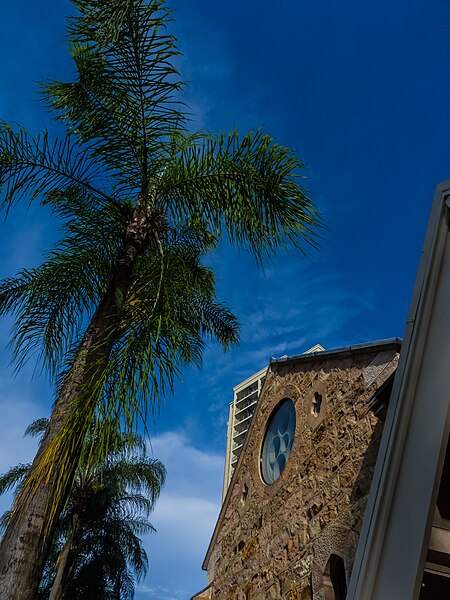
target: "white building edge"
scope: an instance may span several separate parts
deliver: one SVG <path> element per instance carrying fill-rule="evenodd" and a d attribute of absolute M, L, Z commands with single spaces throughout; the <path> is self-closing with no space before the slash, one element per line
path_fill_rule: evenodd
<path fill-rule="evenodd" d="M 444 490 L 448 509 L 450 406 L 450 179 L 437 187 L 405 330 L 403 343 L 359 542 L 348 590 L 347 600 L 415 600 L 422 596 L 424 578 L 427 573 L 430 591 L 425 596 L 434 600 L 445 597 L 438 591 L 450 575 L 450 515 L 443 519 L 437 503 Z M 446 455 L 446 471 L 442 477 Z"/>

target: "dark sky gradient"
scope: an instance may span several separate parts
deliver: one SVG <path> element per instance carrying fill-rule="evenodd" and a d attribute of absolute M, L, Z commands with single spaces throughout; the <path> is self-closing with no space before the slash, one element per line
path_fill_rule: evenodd
<path fill-rule="evenodd" d="M 189 85 L 185 97 L 194 114 L 193 127 L 217 131 L 246 130 L 260 127 L 297 152 L 307 165 L 305 185 L 322 211 L 325 224 L 320 250 L 310 250 L 306 257 L 297 252 L 283 252 L 259 272 L 252 258 L 225 245 L 206 261 L 216 269 L 220 297 L 234 309 L 242 324 L 241 346 L 225 355 L 213 346 L 206 349 L 203 371 L 187 370 L 174 396 L 161 409 L 155 445 L 167 459 L 169 472 L 167 499 L 161 497 L 161 511 L 168 507 L 191 525 L 165 536 L 165 520 L 160 514 L 159 535 L 149 545 L 154 559 L 150 576 L 138 595 L 139 599 L 182 600 L 204 584 L 199 567 L 213 521 L 204 526 L 200 502 L 189 514 L 187 501 L 206 500 L 214 516 L 218 508 L 228 406 L 234 385 L 266 364 L 271 356 L 300 353 L 318 342 L 327 348 L 402 335 L 435 185 L 450 176 L 450 50 L 448 42 L 450 7 L 449 0 L 381 0 L 372 3 L 324 0 L 318 2 L 251 0 L 173 0 L 176 22 L 172 25 L 184 54 L 179 65 Z M 3 3 L 0 15 L 0 119 L 20 122 L 32 131 L 52 124 L 36 94 L 35 80 L 70 79 L 72 71 L 65 47 L 64 17 L 71 10 L 68 1 L 50 0 L 40 4 L 26 0 L 17 4 Z M 0 232 L 1 277 L 35 263 L 57 234 L 47 215 L 35 206 L 28 213 L 20 206 Z M 44 379 L 37 377 L 29 384 L 28 371 L 10 383 L 9 354 L 6 350 L 0 358 L 0 380 L 4 384 L 0 404 L 9 409 L 11 397 L 21 396 L 30 408 L 23 423 L 50 410 L 50 393 Z M 182 472 L 175 448 L 189 460 L 187 468 L 197 469 L 195 492 Z M 2 324 L 0 344 L 6 345 L 6 324 Z"/>

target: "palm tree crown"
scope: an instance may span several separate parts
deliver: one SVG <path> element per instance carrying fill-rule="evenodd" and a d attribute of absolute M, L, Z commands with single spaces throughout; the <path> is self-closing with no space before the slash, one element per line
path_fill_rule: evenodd
<path fill-rule="evenodd" d="M 165 478 L 165 470 L 161 462 L 149 457 L 142 436 L 134 436 L 132 440 L 118 433 L 111 442 L 111 449 L 106 459 L 95 458 L 86 463 L 87 453 L 91 451 L 90 439 L 86 444 L 68 501 L 58 520 L 49 556 L 46 563 L 36 600 L 55 598 L 62 600 L 77 600 L 84 597 L 99 600 L 128 600 L 134 597 L 135 585 L 147 572 L 148 559 L 140 538 L 154 530 L 148 518 L 158 497 Z M 18 491 L 23 483 L 31 465 L 19 465 L 0 476 L 0 495 L 14 486 Z M 26 435 L 42 436 L 48 424 L 48 419 L 38 419 L 27 428 Z M 10 515 L 10 510 L 3 515 L 1 524 L 4 529 Z"/>

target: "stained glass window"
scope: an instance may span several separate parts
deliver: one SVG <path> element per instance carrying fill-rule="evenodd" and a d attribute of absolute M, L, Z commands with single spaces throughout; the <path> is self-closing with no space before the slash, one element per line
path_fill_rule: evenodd
<path fill-rule="evenodd" d="M 270 484 L 274 483 L 279 477 L 284 469 L 290 453 L 295 436 L 296 420 L 294 404 L 290 399 L 284 399 L 276 408 L 272 414 L 267 428 L 263 444 L 261 458 L 261 466 L 262 476 L 265 483 Z"/>

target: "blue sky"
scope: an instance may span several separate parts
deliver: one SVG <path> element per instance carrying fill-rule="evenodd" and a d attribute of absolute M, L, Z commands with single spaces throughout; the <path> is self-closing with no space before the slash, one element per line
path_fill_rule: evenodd
<path fill-rule="evenodd" d="M 321 209 L 327 227 L 319 250 L 304 256 L 292 252 L 278 255 L 261 272 L 247 253 L 238 254 L 225 244 L 208 260 L 217 272 L 219 296 L 233 308 L 241 323 L 241 345 L 225 355 L 212 345 L 205 352 L 203 370 L 186 370 L 174 396 L 163 405 L 152 441 L 153 452 L 168 466 L 168 480 L 153 518 L 158 534 L 145 541 L 150 555 L 150 573 L 136 596 L 138 600 L 184 600 L 206 584 L 200 567 L 219 508 L 228 405 L 234 385 L 266 364 L 271 356 L 300 353 L 318 342 L 327 348 L 402 335 L 435 185 L 450 176 L 450 51 L 448 47 L 450 0 L 380 0 L 376 3 L 284 0 L 230 0 L 223 2 L 174 0 L 169 4 L 176 9 L 174 28 L 184 55 L 179 66 L 189 83 L 185 98 L 195 114 L 194 125 L 217 131 L 246 130 L 260 126 L 295 151 L 308 164 L 306 186 Z M 2 3 L 0 10 L 0 119 L 23 123 L 31 132 L 51 124 L 37 95 L 35 82 L 47 78 L 70 80 L 72 70 L 65 47 L 64 18 L 71 10 L 68 1 L 54 0 L 38 3 L 24 0 L 20 3 Z M 30 367 L 13 379 L 7 345 L 9 322 L 2 321 L 0 331 L 0 470 L 31 457 L 33 444 L 22 439 L 21 434 L 31 419 L 50 412 L 51 389 Z M 56 235 L 53 225 L 40 207 L 17 207 L 0 232 L 0 277 L 36 263 Z"/>

